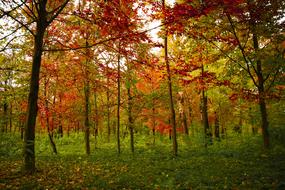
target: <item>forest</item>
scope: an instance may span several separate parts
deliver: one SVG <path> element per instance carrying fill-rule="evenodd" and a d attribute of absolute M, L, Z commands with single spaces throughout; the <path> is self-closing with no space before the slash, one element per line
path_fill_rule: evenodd
<path fill-rule="evenodd" d="M 0 0 L 0 189 L 187 189 L 285 189 L 285 1 L 281 0 Z"/>

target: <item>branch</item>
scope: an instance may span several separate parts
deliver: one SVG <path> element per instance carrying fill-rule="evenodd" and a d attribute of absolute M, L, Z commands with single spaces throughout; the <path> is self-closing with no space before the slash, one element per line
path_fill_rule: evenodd
<path fill-rule="evenodd" d="M 36 21 L 34 20 L 31 21 L 33 22 L 25 24 L 19 20 L 9 13 L 6 15 L 9 16 L 11 18 L 23 27 L 27 30 L 28 30 L 34 37 L 35 35 L 32 30 L 27 26 L 31 24 Z"/>
<path fill-rule="evenodd" d="M 279 73 L 280 73 L 280 69 L 277 69 L 277 70 L 273 76 L 273 79 L 266 90 L 267 91 L 271 90 L 270 89 L 273 85 Z"/>
<path fill-rule="evenodd" d="M 8 67 L 10 68 L 1 68 L 0 66 L 0 70 L 3 71 L 10 71 L 23 72 L 29 72 L 29 71 L 21 69 L 16 69 Z"/>
<path fill-rule="evenodd" d="M 51 12 L 51 13 L 55 13 L 50 19 L 48 22 L 48 24 L 52 23 L 54 19 L 58 17 L 58 16 L 61 12 L 66 6 L 70 0 L 65 0 L 65 2 L 60 6 L 56 8 L 52 11 Z"/>
<path fill-rule="evenodd" d="M 5 10 L 1 9 L 0 10 L 2 13 L 1 14 L 3 15 L 0 15 L 0 19 L 5 16 L 9 16 L 10 13 L 14 11 L 20 7 L 24 4 L 24 2 L 21 4 L 19 4 L 15 7 L 8 11 L 3 11 Z"/>
<path fill-rule="evenodd" d="M 28 12 L 24 9 L 22 9 L 28 16 L 34 20 L 36 20 L 37 17 L 36 16 L 33 11 L 25 2 L 26 1 L 22 1 L 22 0 L 20 1 L 25 4 L 24 5 L 30 12 L 31 13 Z"/>
<path fill-rule="evenodd" d="M 6 50 L 7 48 L 11 43 L 13 41 L 17 38 L 24 36 L 26 35 L 19 35 L 21 36 L 16 36 L 7 42 L 5 46 L 1 49 L 0 48 L 0 52 L 2 52 Z"/>
<path fill-rule="evenodd" d="M 258 87 L 258 85 L 251 72 L 249 66 L 249 62 L 250 62 L 256 74 L 257 72 L 254 66 L 250 60 L 246 57 L 244 49 L 242 46 L 240 41 L 235 31 L 234 25 L 232 20 L 229 14 L 228 13 L 226 14 L 229 21 L 232 29 L 234 31 L 232 31 L 238 43 L 239 48 L 241 52 L 246 65 L 246 70 L 249 75 L 250 75 L 250 77 L 253 81 L 256 87 Z"/>
<path fill-rule="evenodd" d="M 44 51 L 54 52 L 57 51 L 70 51 L 83 49 L 87 48 L 91 48 L 98 45 L 103 44 L 107 42 L 112 41 L 123 38 L 125 38 L 135 35 L 139 35 L 145 33 L 146 33 L 160 27 L 164 25 L 165 24 L 161 24 L 159 25 L 154 27 L 143 31 L 132 34 L 128 34 L 120 36 L 113 37 L 105 39 L 101 41 L 91 44 L 87 46 L 81 46 L 73 48 L 71 47 L 65 46 L 63 46 L 67 48 L 55 49 L 44 49 Z"/>
<path fill-rule="evenodd" d="M 225 56 L 231 60 L 236 63 L 243 69 L 247 71 L 247 69 L 243 66 L 236 60 L 234 59 L 225 52 L 212 41 L 208 39 L 202 34 L 201 33 L 202 38 L 209 42 L 210 43 L 215 47 Z"/>

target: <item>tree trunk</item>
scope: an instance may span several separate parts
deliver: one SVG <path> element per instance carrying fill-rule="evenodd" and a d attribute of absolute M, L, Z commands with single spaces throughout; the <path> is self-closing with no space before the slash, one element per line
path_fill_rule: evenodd
<path fill-rule="evenodd" d="M 34 39 L 34 48 L 32 66 L 32 70 L 31 77 L 29 94 L 28 103 L 28 111 L 27 118 L 24 135 L 24 170 L 27 172 L 31 173 L 35 172 L 36 169 L 35 164 L 35 141 L 34 143 L 35 137 L 35 129 L 37 113 L 38 108 L 37 106 L 39 86 L 39 78 L 41 62 L 41 58 L 43 51 L 43 40 L 46 27 L 44 22 L 38 22 L 37 25 L 37 32 Z M 45 19 L 46 13 L 40 13 L 43 15 L 39 15 Z"/>
<path fill-rule="evenodd" d="M 265 148 L 269 148 L 270 144 L 269 137 L 268 125 L 269 126 L 267 115 L 266 103 L 264 98 L 263 95 L 264 94 L 261 89 L 259 92 L 259 103 L 260 109 L 262 120 L 262 130 L 264 146 Z"/>
<path fill-rule="evenodd" d="M 195 129 L 192 124 L 193 124 L 193 117 L 192 119 L 193 116 L 192 111 L 193 113 L 192 108 L 190 104 L 188 108 L 189 113 L 188 118 L 189 116 L 189 121 L 188 119 L 189 122 L 189 126 L 191 131 L 193 132 L 191 133 L 193 137 L 195 134 Z"/>
<path fill-rule="evenodd" d="M 262 124 L 262 130 L 263 138 L 264 148 L 269 148 L 270 144 L 269 137 L 269 130 L 268 132 L 269 125 L 267 111 L 265 98 L 264 81 L 265 83 L 262 70 L 262 65 L 261 60 L 260 60 L 257 55 L 257 64 L 256 71 L 258 82 L 258 91 L 259 105 L 261 114 Z M 254 21 L 250 21 L 252 22 L 252 26 L 253 42 L 254 47 L 256 54 L 259 52 L 259 48 L 258 39 L 255 29 L 255 23 Z"/>
<path fill-rule="evenodd" d="M 86 154 L 89 155 L 90 153 L 90 142 L 89 137 L 90 137 L 89 120 L 89 93 L 90 95 L 89 89 L 90 91 L 89 87 L 89 83 L 87 79 L 85 86 L 85 91 L 84 89 L 85 93 L 85 124 L 84 122 L 85 130 L 85 146 Z"/>
<path fill-rule="evenodd" d="M 188 137 L 189 133 L 188 127 L 186 114 L 183 110 L 182 116 L 183 118 L 182 117 L 183 122 L 184 132 Z"/>
<path fill-rule="evenodd" d="M 110 124 L 110 92 L 109 85 L 110 87 L 109 80 L 110 80 L 109 77 L 109 68 L 107 64 L 107 90 L 106 94 L 107 98 L 107 134 L 108 142 L 110 142 L 111 129 Z"/>
<path fill-rule="evenodd" d="M 9 131 L 11 134 L 12 130 L 12 124 L 13 126 L 12 119 L 12 114 L 13 110 L 12 103 L 10 103 L 9 116 Z"/>
<path fill-rule="evenodd" d="M 132 110 L 132 104 L 131 89 L 129 88 L 127 89 L 128 93 L 128 121 L 130 133 L 130 145 L 132 153 L 134 153 L 134 130 L 133 126 L 134 127 L 133 125 L 134 121 L 133 123 Z"/>
<path fill-rule="evenodd" d="M 212 135 L 209 124 L 208 118 L 208 114 L 207 99 L 208 101 L 206 94 L 205 95 L 205 90 L 203 87 L 202 92 L 202 119 L 204 127 L 205 143 L 205 147 L 209 146 L 208 145 L 208 144 L 212 144 Z M 203 77 L 204 69 L 203 64 L 202 66 L 202 75 Z"/>
<path fill-rule="evenodd" d="M 184 131 L 184 135 L 185 133 L 188 137 L 189 133 L 187 119 L 185 108 L 184 93 L 181 93 L 180 96 L 179 100 L 180 102 L 180 107 L 181 105 L 180 110 L 181 108 L 180 112 L 183 126 Z"/>
<path fill-rule="evenodd" d="M 155 130 L 156 124 L 155 109 L 155 101 L 153 97 L 152 99 L 152 131 L 153 141 L 153 145 L 155 145 Z"/>
<path fill-rule="evenodd" d="M 8 129 L 8 105 L 5 99 L 4 102 L 5 100 L 4 105 L 4 111 L 3 109 L 4 113 L 4 124 L 2 130 L 2 131 L 7 133 Z"/>
<path fill-rule="evenodd" d="M 61 137 L 62 139 L 63 135 L 63 131 L 62 116 L 62 95 L 64 94 L 60 93 L 59 94 L 59 104 L 60 108 L 59 117 L 58 116 L 59 122 L 58 131 L 59 137 Z"/>
<path fill-rule="evenodd" d="M 56 144 L 55 143 L 53 139 L 52 135 L 50 131 L 49 113 L 48 98 L 47 94 L 47 90 L 48 78 L 47 81 L 45 81 L 44 95 L 45 99 L 45 106 L 46 118 L 46 122 L 47 130 L 51 146 L 54 153 L 57 154 Z"/>
<path fill-rule="evenodd" d="M 169 93 L 169 100 L 171 117 L 170 122 L 171 122 L 172 130 L 172 135 L 173 151 L 173 155 L 176 156 L 177 156 L 178 152 L 178 148 L 176 130 L 176 122 L 174 105 L 172 87 L 172 80 L 170 67 L 168 57 L 168 33 L 166 30 L 164 40 L 164 55 L 167 72 L 168 87 Z M 165 9 L 165 0 L 162 0 L 163 9 Z"/>
<path fill-rule="evenodd" d="M 250 107 L 249 110 L 250 118 L 251 130 L 253 135 L 254 135 L 258 132 L 257 131 L 255 127 L 254 117 L 252 109 L 252 107 Z"/>
<path fill-rule="evenodd" d="M 21 124 L 20 129 L 21 139 L 24 140 L 24 126 L 25 125 Z"/>
<path fill-rule="evenodd" d="M 85 82 L 84 86 L 85 102 L 85 137 L 85 146 L 86 154 L 89 155 L 90 153 L 90 131 L 89 114 L 89 110 L 90 99 L 89 101 L 90 95 L 90 90 L 89 77 L 88 58 L 89 54 L 87 49 L 86 56 L 87 56 L 85 66 Z M 86 39 L 86 47 L 88 47 L 88 43 Z"/>
<path fill-rule="evenodd" d="M 218 140 L 220 140 L 220 132 L 219 125 L 220 127 L 219 120 L 219 114 L 218 116 L 217 112 L 215 112 L 215 138 Z"/>
<path fill-rule="evenodd" d="M 118 97 L 117 102 L 117 147 L 118 153 L 119 155 L 121 151 L 120 146 L 120 100 L 121 96 L 120 87 L 120 76 L 121 78 L 120 73 L 120 52 L 119 50 L 118 59 L 117 72 L 118 76 L 117 81 L 117 85 L 118 89 L 117 94 Z M 119 47 L 120 49 L 120 44 Z"/>
<path fill-rule="evenodd" d="M 132 100 L 131 89 L 131 85 L 130 85 L 127 87 L 128 101 L 128 126 L 130 133 L 130 147 L 133 154 L 134 152 L 134 130 L 133 126 L 134 127 L 133 123 L 134 123 L 132 115 Z M 130 83 L 131 83 L 130 75 L 128 78 L 129 82 Z M 128 67 L 128 72 L 130 72 L 129 68 Z"/>
<path fill-rule="evenodd" d="M 98 135 L 99 121 L 98 107 L 97 102 L 97 95 L 96 88 L 94 94 L 94 98 L 95 114 L 95 118 L 94 127 L 94 131 L 95 149 L 97 148 L 97 139 Z"/>
<path fill-rule="evenodd" d="M 208 117 L 207 99 L 207 96 L 205 94 L 204 88 L 202 91 L 202 119 L 204 127 L 205 141 L 205 146 L 206 148 L 208 144 L 212 144 L 212 136 L 209 124 Z"/>

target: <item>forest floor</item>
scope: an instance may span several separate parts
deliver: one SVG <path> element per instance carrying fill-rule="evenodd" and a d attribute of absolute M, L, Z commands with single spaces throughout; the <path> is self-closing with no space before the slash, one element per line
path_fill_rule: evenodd
<path fill-rule="evenodd" d="M 122 154 L 118 156 L 115 142 L 108 143 L 98 139 L 97 148 L 94 148 L 94 143 L 92 140 L 92 153 L 88 157 L 84 153 L 84 143 L 83 134 L 73 134 L 72 136 L 55 139 L 59 154 L 55 155 L 51 153 L 51 149 L 49 145 L 48 139 L 45 135 L 37 138 L 36 145 L 36 163 L 38 171 L 32 175 L 24 175 L 21 173 L 22 159 L 22 142 L 17 134 L 0 134 L 0 189 L 24 189 L 28 190 L 33 189 L 281 189 L 285 189 L 285 149 L 283 145 L 276 145 L 269 150 L 263 150 L 260 136 L 251 137 L 239 136 L 228 137 L 220 142 L 216 142 L 206 149 L 203 145 L 202 138 L 191 138 L 180 137 L 179 144 L 179 156 L 175 158 L 171 155 L 171 143 L 166 137 L 157 137 L 155 146 L 153 147 L 151 138 L 146 136 L 142 137 L 136 141 L 136 149 L 133 155 L 129 150 L 127 138 L 122 140 Z"/>

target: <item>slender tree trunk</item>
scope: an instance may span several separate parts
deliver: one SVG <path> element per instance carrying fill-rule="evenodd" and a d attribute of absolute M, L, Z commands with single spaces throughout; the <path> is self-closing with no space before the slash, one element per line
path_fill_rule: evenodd
<path fill-rule="evenodd" d="M 269 148 L 270 145 L 269 140 L 269 135 L 268 128 L 269 124 L 268 123 L 267 112 L 265 100 L 263 91 L 261 90 L 258 92 L 260 93 L 259 96 L 259 108 L 261 113 L 262 123 L 262 131 L 264 147 L 267 148 Z"/>
<path fill-rule="evenodd" d="M 181 111 L 180 109 L 181 113 L 181 117 L 183 125 L 184 132 L 188 137 L 189 133 L 188 127 L 186 114 L 185 109 L 184 93 L 183 93 L 181 94 L 180 95 L 180 99 L 179 97 L 181 108 L 180 107 Z"/>
<path fill-rule="evenodd" d="M 259 105 L 261 114 L 262 122 L 262 132 L 263 136 L 264 148 L 269 148 L 270 144 L 269 131 L 268 132 L 269 125 L 267 112 L 265 96 L 264 83 L 265 82 L 264 80 L 262 68 L 262 64 L 260 59 L 257 55 L 256 70 L 256 71 L 258 82 L 258 91 Z M 255 52 L 258 53 L 259 51 L 259 47 L 258 38 L 255 29 L 255 23 L 252 19 L 251 21 L 253 38 L 253 43 Z"/>
<path fill-rule="evenodd" d="M 95 146 L 95 150 L 97 147 L 97 139 L 98 135 L 99 121 L 98 107 L 97 100 L 97 93 L 95 88 L 94 97 L 94 101 L 95 111 L 95 115 L 94 130 Z"/>
<path fill-rule="evenodd" d="M 5 93 L 4 97 L 3 112 L 3 118 L 4 120 L 3 125 L 2 132 L 6 132 L 7 134 L 8 126 L 8 108 L 7 97 L 5 96 L 7 96 Z M 4 85 L 4 91 L 6 94 L 7 90 L 8 82 L 9 81 L 5 80 Z"/>
<path fill-rule="evenodd" d="M 37 113 L 38 107 L 37 106 L 39 86 L 39 78 L 41 62 L 41 59 L 43 51 L 43 40 L 45 31 L 48 24 L 46 21 L 46 16 L 47 14 L 46 9 L 46 5 L 47 1 L 42 1 L 44 2 L 40 2 L 40 8 L 39 21 L 37 22 L 36 33 L 34 37 L 34 48 L 32 64 L 32 68 L 30 86 L 28 102 L 28 109 L 27 120 L 25 128 L 24 139 L 24 171 L 32 173 L 36 171 L 35 163 L 35 141 L 34 143 L 35 137 L 35 129 Z"/>
<path fill-rule="evenodd" d="M 90 141 L 89 139 L 90 135 L 90 131 L 89 126 L 90 128 L 89 119 L 89 98 L 90 94 L 89 89 L 90 91 L 89 86 L 89 82 L 87 78 L 86 82 L 84 92 L 85 90 L 85 146 L 86 154 L 89 155 L 90 153 Z"/>
<path fill-rule="evenodd" d="M 8 125 L 8 104 L 5 99 L 4 102 L 5 100 L 4 105 L 4 110 L 3 108 L 4 114 L 4 123 L 2 131 L 7 133 Z"/>
<path fill-rule="evenodd" d="M 156 124 L 155 109 L 155 101 L 153 97 L 152 99 L 152 131 L 153 141 L 153 145 L 155 145 L 155 130 Z"/>
<path fill-rule="evenodd" d="M 120 52 L 119 50 L 118 58 L 117 73 L 118 71 L 117 85 L 118 89 L 117 94 L 118 97 L 117 102 L 118 106 L 117 104 L 117 146 L 118 154 L 122 153 L 121 152 L 120 145 L 120 101 L 121 97 L 120 86 L 120 76 L 121 78 L 120 73 Z M 119 47 L 120 49 L 120 44 Z"/>
<path fill-rule="evenodd" d="M 218 140 L 220 140 L 220 132 L 219 125 L 220 127 L 219 120 L 219 116 L 217 112 L 215 112 L 215 138 Z"/>
<path fill-rule="evenodd" d="M 63 137 L 63 124 L 61 123 L 63 123 L 62 119 L 63 121 L 62 112 L 62 95 L 64 94 L 60 93 L 59 94 L 59 104 L 60 108 L 59 117 L 58 116 L 59 122 L 58 131 L 59 137 L 63 138 L 61 137 Z"/>
<path fill-rule="evenodd" d="M 128 123 L 130 134 L 130 145 L 132 153 L 134 153 L 134 130 L 133 125 L 134 121 L 133 123 L 132 110 L 132 103 L 131 88 L 129 87 L 127 88 L 128 100 Z"/>
<path fill-rule="evenodd" d="M 256 32 L 256 25 L 258 24 L 254 19 L 254 17 L 252 11 L 253 10 L 249 10 L 250 16 L 251 17 L 250 22 L 250 27 L 252 34 L 252 38 L 253 42 L 254 50 L 257 56 L 256 65 L 257 82 L 258 94 L 259 102 L 259 106 L 261 114 L 262 128 L 262 132 L 263 138 L 264 148 L 269 148 L 270 144 L 270 140 L 268 128 L 269 128 L 269 124 L 267 112 L 265 96 L 265 81 L 263 75 L 262 67 L 262 63 L 258 55 L 260 49 L 259 48 L 258 36 Z M 249 7 L 256 2 L 254 1 L 247 1 L 247 3 Z"/>
<path fill-rule="evenodd" d="M 187 121 L 186 113 L 183 111 L 182 115 L 183 113 L 182 117 L 184 118 L 182 118 L 183 120 L 184 132 L 188 137 L 189 133 Z"/>
<path fill-rule="evenodd" d="M 45 82 L 44 95 L 45 99 L 45 103 L 46 119 L 46 123 L 48 135 L 52 149 L 55 154 L 57 154 L 56 144 L 55 143 L 51 134 L 50 129 L 49 114 L 50 114 L 49 111 L 48 99 L 47 92 L 48 88 L 47 90 L 48 78 Z"/>
<path fill-rule="evenodd" d="M 193 112 L 190 104 L 188 108 L 189 114 L 189 124 L 190 130 L 193 132 L 191 133 L 194 137 L 195 130 L 193 126 L 192 125 L 193 121 L 192 114 L 193 116 L 192 112 Z"/>
<path fill-rule="evenodd" d="M 24 140 L 24 124 L 21 123 L 20 128 L 21 139 Z"/>
<path fill-rule="evenodd" d="M 109 98 L 110 94 L 109 96 L 109 89 L 107 92 L 107 134 L 108 142 L 110 142 L 111 131 L 110 120 L 110 102 Z"/>
<path fill-rule="evenodd" d="M 208 100 L 206 95 L 205 94 L 204 88 L 202 91 L 202 119 L 204 127 L 205 141 L 205 146 L 206 148 L 208 144 L 212 144 L 212 136 L 210 128 L 208 119 L 208 115 L 207 100 Z"/>
<path fill-rule="evenodd" d="M 86 154 L 89 155 L 90 153 L 90 130 L 89 115 L 90 95 L 90 90 L 89 77 L 88 58 L 89 54 L 90 53 L 86 52 L 86 57 L 87 55 L 85 66 L 85 77 L 86 77 L 84 86 L 85 102 L 85 146 Z M 88 45 L 88 43 L 86 39 L 86 48 Z M 86 51 L 88 51 L 87 49 Z"/>
<path fill-rule="evenodd" d="M 170 106 L 171 118 L 170 120 L 172 128 L 172 136 L 173 148 L 173 152 L 174 156 L 177 156 L 178 152 L 177 136 L 176 133 L 176 122 L 175 113 L 173 97 L 172 86 L 172 81 L 170 67 L 168 60 L 167 36 L 165 38 L 165 59 L 167 70 L 168 87 L 169 91 L 169 98 Z"/>
<path fill-rule="evenodd" d="M 107 98 L 107 134 L 108 142 L 110 142 L 111 129 L 110 124 L 110 92 L 109 85 L 110 87 L 109 82 L 110 84 L 109 80 L 110 82 L 109 75 L 109 68 L 107 64 L 107 90 L 106 94 Z"/>
<path fill-rule="evenodd" d="M 13 122 L 12 123 L 13 113 L 13 107 L 11 102 L 10 106 L 9 119 L 9 131 L 12 132 Z"/>
<path fill-rule="evenodd" d="M 208 108 L 207 103 L 208 99 L 205 92 L 205 90 L 203 87 L 202 92 L 202 119 L 204 127 L 205 141 L 205 147 L 209 146 L 208 145 L 208 144 L 212 144 L 212 136 L 209 124 L 208 117 Z M 204 73 L 204 68 L 202 64 L 202 77 Z"/>
<path fill-rule="evenodd" d="M 127 109 L 128 113 L 128 126 L 130 133 L 130 147 L 133 154 L 135 149 L 134 146 L 134 121 L 132 113 L 133 105 L 133 100 L 131 90 L 132 84 L 131 86 L 132 78 L 131 69 L 129 63 L 127 63 L 127 78 L 129 85 L 126 85 L 128 98 L 128 105 Z"/>
<path fill-rule="evenodd" d="M 254 135 L 258 132 L 257 131 L 255 127 L 254 117 L 252 109 L 252 107 L 250 107 L 249 110 L 250 118 L 251 130 L 253 135 Z"/>
<path fill-rule="evenodd" d="M 164 40 L 164 55 L 167 72 L 168 87 L 169 93 L 169 101 L 170 107 L 171 119 L 172 133 L 173 151 L 173 155 L 176 156 L 177 156 L 178 152 L 178 148 L 176 130 L 176 122 L 174 105 L 172 87 L 172 80 L 170 67 L 168 57 L 168 33 L 166 29 Z M 165 0 L 162 0 L 163 9 L 165 9 Z"/>

